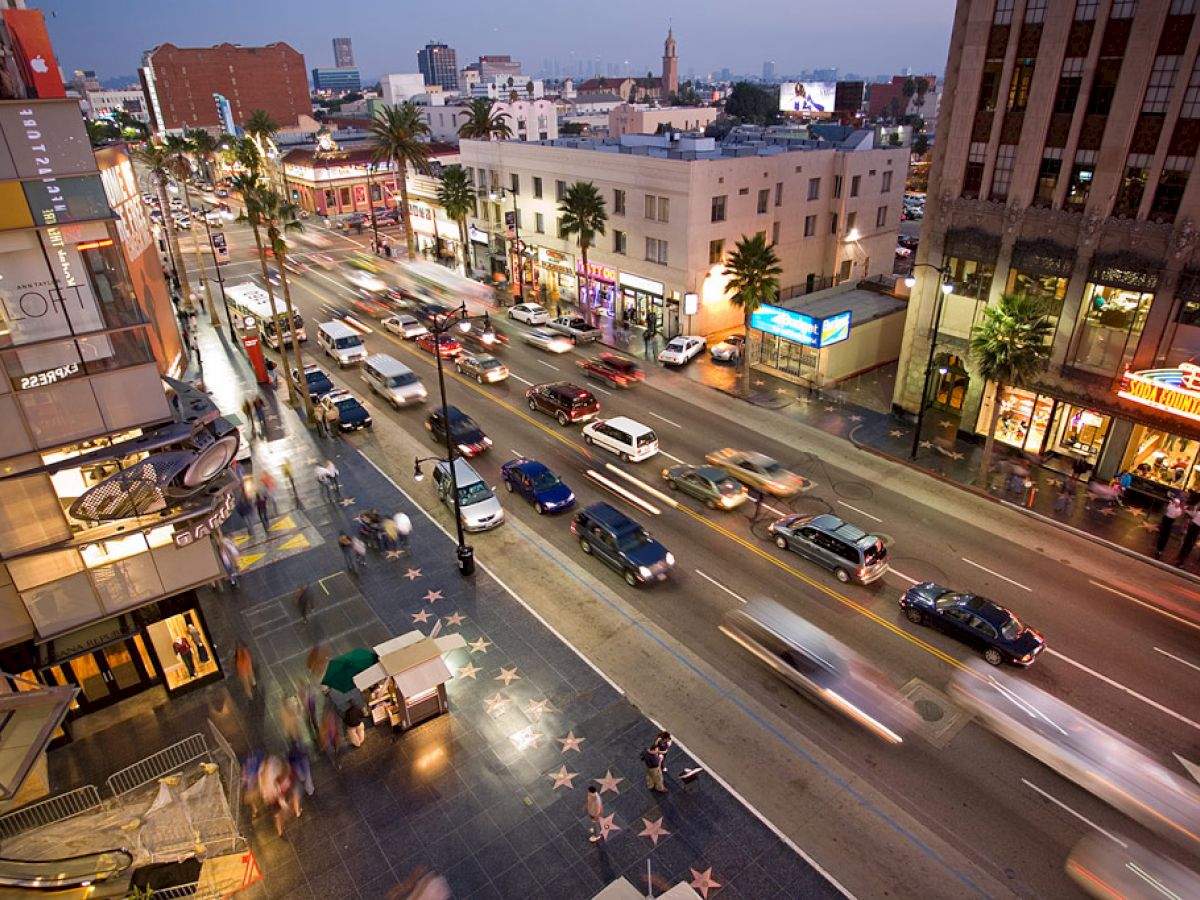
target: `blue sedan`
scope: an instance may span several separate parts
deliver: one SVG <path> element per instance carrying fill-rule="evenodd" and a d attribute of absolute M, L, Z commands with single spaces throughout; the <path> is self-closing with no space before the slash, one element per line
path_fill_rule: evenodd
<path fill-rule="evenodd" d="M 1045 640 L 1039 632 L 1022 624 L 1011 611 L 985 598 L 969 593 L 957 593 L 931 581 L 914 585 L 902 594 L 899 603 L 910 622 L 936 628 L 980 651 L 990 665 L 1006 663 L 1021 667 L 1029 667 L 1045 649 Z"/>
<path fill-rule="evenodd" d="M 562 511 L 575 505 L 576 498 L 571 490 L 562 480 L 543 464 L 534 460 L 519 458 L 504 463 L 501 468 L 501 474 L 506 490 L 517 493 L 535 505 L 539 514 Z"/>

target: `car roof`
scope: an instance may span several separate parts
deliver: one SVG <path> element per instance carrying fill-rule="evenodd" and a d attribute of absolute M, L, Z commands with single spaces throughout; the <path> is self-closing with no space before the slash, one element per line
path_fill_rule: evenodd
<path fill-rule="evenodd" d="M 303 368 L 304 373 L 318 373 L 325 374 L 323 369 L 315 363 L 306 363 Z"/>
<path fill-rule="evenodd" d="M 566 381 L 559 381 L 536 385 L 535 387 L 554 389 L 556 392 L 567 395 L 573 398 L 579 398 L 591 395 L 589 391 L 582 387 Z"/>
<path fill-rule="evenodd" d="M 454 460 L 454 475 L 460 489 L 471 484 L 484 481 L 475 469 L 464 459 L 457 456 Z M 449 475 L 449 468 L 446 460 L 438 460 L 434 467 Z"/>
<path fill-rule="evenodd" d="M 720 481 L 727 480 L 730 476 L 725 470 L 712 466 L 703 466 L 696 469 L 696 474 L 709 480 L 716 481 Z"/>
<path fill-rule="evenodd" d="M 623 416 L 618 416 L 601 420 L 593 424 L 599 424 L 602 422 L 618 427 L 628 432 L 633 436 L 639 436 L 645 434 L 653 433 L 653 429 L 634 420 Z"/>
<path fill-rule="evenodd" d="M 976 614 L 993 625 L 1000 625 L 1015 617 L 1010 611 L 992 601 L 978 595 L 970 594 L 959 594 L 960 601 L 957 605 Z"/>
<path fill-rule="evenodd" d="M 338 389 L 325 395 L 332 403 L 339 403 L 349 401 L 359 402 L 357 398 L 347 390 L 342 389 Z"/>
<path fill-rule="evenodd" d="M 867 538 L 876 539 L 860 528 L 831 514 L 821 514 L 810 520 L 807 524 L 833 534 L 856 545 Z"/>
<path fill-rule="evenodd" d="M 527 475 L 536 475 L 551 471 L 544 464 L 536 460 L 524 458 L 519 458 L 504 464 L 504 468 L 520 471 Z"/>
<path fill-rule="evenodd" d="M 585 508 L 582 513 L 600 524 L 604 525 L 616 534 L 628 533 L 642 528 L 637 522 L 606 502 L 597 502 Z"/>

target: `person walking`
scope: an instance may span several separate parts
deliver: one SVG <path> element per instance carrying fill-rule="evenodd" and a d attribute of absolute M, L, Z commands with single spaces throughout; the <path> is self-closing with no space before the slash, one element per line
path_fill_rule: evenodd
<path fill-rule="evenodd" d="M 255 439 L 257 436 L 253 406 L 249 397 L 246 397 L 242 405 L 243 419 L 250 434 L 250 439 Z"/>
<path fill-rule="evenodd" d="M 324 406 L 318 403 L 314 408 L 314 419 L 317 431 L 319 437 L 324 438 L 328 436 L 326 421 L 326 414 Z"/>
<path fill-rule="evenodd" d="M 306 584 L 298 588 L 294 595 L 294 599 L 296 603 L 297 609 L 304 621 L 307 623 L 312 604 L 312 596 L 311 585 Z"/>
<path fill-rule="evenodd" d="M 384 549 L 391 551 L 397 550 L 399 546 L 399 533 L 398 528 L 393 518 L 383 518 L 382 523 Z"/>
<path fill-rule="evenodd" d="M 336 405 L 330 405 L 326 411 L 326 421 L 327 437 L 335 439 L 340 435 L 340 411 Z"/>
<path fill-rule="evenodd" d="M 321 749 L 327 756 L 334 767 L 340 769 L 338 759 L 342 738 L 338 717 L 332 703 L 327 698 L 322 714 L 319 735 L 319 745 Z"/>
<path fill-rule="evenodd" d="M 269 502 L 267 491 L 261 490 L 256 493 L 254 502 L 257 513 L 264 530 L 264 535 L 266 535 L 270 528 Z"/>
<path fill-rule="evenodd" d="M 585 811 L 590 821 L 589 832 L 589 841 L 595 843 L 603 839 L 604 835 L 600 820 L 604 810 L 603 800 L 600 796 L 595 785 L 589 785 L 585 800 Z"/>
<path fill-rule="evenodd" d="M 366 567 L 367 557 L 367 547 L 363 540 L 357 536 L 352 536 L 351 541 L 352 551 L 355 558 L 356 566 Z"/>
<path fill-rule="evenodd" d="M 1173 494 L 1169 500 L 1159 524 L 1156 546 L 1155 558 L 1160 560 L 1172 534 L 1177 520 L 1183 515 L 1184 507 L 1179 497 Z"/>
<path fill-rule="evenodd" d="M 1189 519 L 1175 565 L 1179 568 L 1183 566 L 1195 545 L 1198 537 L 1200 537 L 1200 502 L 1193 501 L 1193 505 L 1185 511 Z"/>
<path fill-rule="evenodd" d="M 287 758 L 288 762 L 296 776 L 297 784 L 302 784 L 307 795 L 312 796 L 315 792 L 315 786 L 312 778 L 311 761 L 307 749 L 300 740 L 294 740 L 289 742 Z"/>
<path fill-rule="evenodd" d="M 314 475 L 327 499 L 331 499 L 330 477 L 327 469 L 320 463 L 314 464 Z"/>
<path fill-rule="evenodd" d="M 410 552 L 410 538 L 412 530 L 412 524 L 410 518 L 404 513 L 399 511 L 394 515 L 392 520 L 397 530 L 397 549 L 406 553 Z"/>
<path fill-rule="evenodd" d="M 361 747 L 365 739 L 365 726 L 362 712 L 358 704 L 352 702 L 344 712 L 342 721 L 345 728 L 347 740 L 355 748 Z"/>
<path fill-rule="evenodd" d="M 237 588 L 237 574 L 239 570 L 240 553 L 235 543 L 223 534 L 220 538 L 219 554 L 220 559 L 232 586 Z"/>
<path fill-rule="evenodd" d="M 235 510 L 244 524 L 247 537 L 252 538 L 254 534 L 253 529 L 253 522 L 251 515 L 254 506 L 246 496 L 245 492 L 240 492 L 238 498 L 235 502 Z"/>
<path fill-rule="evenodd" d="M 235 669 L 248 699 L 253 697 L 256 683 L 253 660 L 250 650 L 244 643 L 238 642 L 235 652 Z"/>
<path fill-rule="evenodd" d="M 353 574 L 357 574 L 357 564 L 353 541 L 344 531 L 339 534 L 338 543 L 343 555 L 345 565 L 348 571 Z"/>
<path fill-rule="evenodd" d="M 257 419 L 259 428 L 261 434 L 265 439 L 267 431 L 265 412 L 265 402 L 261 395 L 255 395 L 252 405 L 254 413 Z"/>
<path fill-rule="evenodd" d="M 667 792 L 663 782 L 662 771 L 662 759 L 663 753 L 659 751 L 657 741 L 649 747 L 642 751 L 641 758 L 646 767 L 647 773 L 646 779 L 648 788 L 655 792 L 663 793 Z"/>
<path fill-rule="evenodd" d="M 328 476 L 331 487 L 340 497 L 342 493 L 340 481 L 340 473 L 336 465 L 330 459 L 326 459 L 324 466 L 326 472 Z"/>
<path fill-rule="evenodd" d="M 294 497 L 298 502 L 298 492 L 294 480 L 292 468 L 289 461 L 285 459 L 281 465 L 281 474 L 288 482 Z"/>

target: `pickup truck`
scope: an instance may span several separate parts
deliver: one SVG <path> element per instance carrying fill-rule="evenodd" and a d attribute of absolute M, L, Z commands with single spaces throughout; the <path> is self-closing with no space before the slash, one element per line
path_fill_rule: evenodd
<path fill-rule="evenodd" d="M 550 330 L 568 336 L 575 344 L 598 341 L 601 336 L 600 330 L 591 326 L 582 317 L 567 315 L 551 319 L 546 326 Z"/>

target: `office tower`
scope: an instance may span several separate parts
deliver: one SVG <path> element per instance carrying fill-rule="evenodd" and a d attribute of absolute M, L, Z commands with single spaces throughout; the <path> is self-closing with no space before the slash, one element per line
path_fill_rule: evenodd
<path fill-rule="evenodd" d="M 334 66 L 339 68 L 355 67 L 351 38 L 345 37 L 337 37 L 332 39 L 334 59 Z"/>
<path fill-rule="evenodd" d="M 424 77 L 427 85 L 438 85 L 448 91 L 456 90 L 459 77 L 455 50 L 443 43 L 431 42 L 418 52 L 418 68 Z"/>

